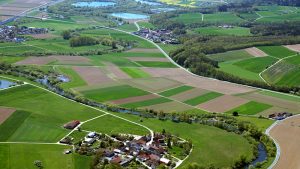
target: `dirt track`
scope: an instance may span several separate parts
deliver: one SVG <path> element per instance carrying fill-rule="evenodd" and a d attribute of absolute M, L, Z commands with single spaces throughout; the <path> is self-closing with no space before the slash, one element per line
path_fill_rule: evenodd
<path fill-rule="evenodd" d="M 270 135 L 279 143 L 281 151 L 281 154 L 278 162 L 273 169 L 299 169 L 300 167 L 300 116 L 296 116 L 289 119 L 283 121 L 278 124 L 270 131 Z"/>

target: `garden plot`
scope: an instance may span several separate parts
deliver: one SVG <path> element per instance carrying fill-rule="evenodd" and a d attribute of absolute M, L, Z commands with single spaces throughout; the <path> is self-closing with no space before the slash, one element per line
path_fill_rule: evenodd
<path fill-rule="evenodd" d="M 16 110 L 11 108 L 8 108 L 0 107 L 0 125 L 13 114 Z"/>
<path fill-rule="evenodd" d="M 283 121 L 281 121 L 270 131 L 270 135 L 278 142 L 280 146 L 281 154 L 279 160 L 275 166 L 274 169 L 288 168 L 292 169 L 293 168 L 299 168 L 300 164 L 300 160 L 299 162 L 300 156 L 300 148 L 299 144 L 300 140 L 300 134 L 299 136 L 300 130 L 300 116 L 296 116 L 298 117 L 293 117 Z"/>
<path fill-rule="evenodd" d="M 234 96 L 227 95 L 223 95 L 225 96 L 222 96 L 204 103 L 197 106 L 200 108 L 204 110 L 206 110 L 212 112 L 222 113 L 227 111 L 244 104 L 248 102 L 248 100 Z"/>
<path fill-rule="evenodd" d="M 102 83 L 113 82 L 113 79 L 109 78 L 105 73 L 104 71 L 99 68 L 95 67 L 85 67 L 75 66 L 73 68 L 88 85 L 98 85 Z"/>
<path fill-rule="evenodd" d="M 122 99 L 114 100 L 110 101 L 110 103 L 119 105 L 120 104 L 125 104 L 135 102 L 148 100 L 156 98 L 160 98 L 159 97 L 158 95 L 150 94 L 149 95 L 139 96 L 134 97 L 130 97 Z"/>
<path fill-rule="evenodd" d="M 279 97 L 274 97 L 265 95 L 255 92 L 256 93 L 252 93 L 240 96 L 241 97 L 246 99 L 263 103 L 278 107 L 279 108 L 285 109 L 287 111 L 293 113 L 300 113 L 300 106 L 299 102 L 286 100 L 278 98 Z"/>
<path fill-rule="evenodd" d="M 47 56 L 48 57 L 44 57 L 40 56 L 42 57 L 29 57 L 25 59 L 15 63 L 15 64 L 20 65 L 45 65 L 56 60 L 55 58 Z"/>
<path fill-rule="evenodd" d="M 168 113 L 175 112 L 181 112 L 189 110 L 194 109 L 194 107 L 181 103 L 173 101 L 172 102 L 168 102 L 160 104 L 157 104 L 149 106 L 141 107 L 143 109 L 153 109 L 159 111 L 163 111 Z"/>
<path fill-rule="evenodd" d="M 172 80 L 165 78 L 143 78 L 141 79 L 134 79 L 129 81 L 125 81 L 129 84 L 138 88 L 145 89 L 146 91 L 157 92 L 166 90 L 172 88 L 177 87 L 182 85 L 182 84 L 173 80 Z"/>
<path fill-rule="evenodd" d="M 291 50 L 296 52 L 300 52 L 300 44 L 295 44 L 297 45 L 286 45 L 285 47 Z"/>
<path fill-rule="evenodd" d="M 255 47 L 251 47 L 253 48 L 248 48 L 244 50 L 249 53 L 251 55 L 255 57 L 261 57 L 268 56 L 265 52 Z"/>

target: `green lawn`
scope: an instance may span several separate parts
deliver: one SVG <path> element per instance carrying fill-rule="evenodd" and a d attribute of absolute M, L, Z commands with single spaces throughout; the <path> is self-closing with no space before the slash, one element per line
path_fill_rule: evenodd
<path fill-rule="evenodd" d="M 251 36 L 252 34 L 250 32 L 250 28 L 239 27 L 229 28 L 210 27 L 209 27 L 203 27 L 193 30 L 196 32 L 203 35 L 217 35 L 222 36 L 226 35 L 243 36 Z"/>
<path fill-rule="evenodd" d="M 229 51 L 224 53 L 220 53 L 209 55 L 209 58 L 219 62 L 222 62 L 236 60 L 240 60 L 249 58 L 253 58 L 253 56 L 249 54 L 249 53 L 244 50 L 236 50 L 232 51 Z"/>
<path fill-rule="evenodd" d="M 34 87 L 30 85 L 26 85 L 1 91 L 0 92 L 0 106 L 13 107 L 17 109 L 23 111 L 18 111 L 15 113 L 24 112 L 30 112 L 29 116 L 25 118 L 25 114 L 13 114 L 12 118 L 7 123 L 3 123 L 1 128 L 4 129 L 10 128 L 11 131 L 5 131 L 7 132 L 11 132 L 9 137 L 6 141 L 21 141 L 44 142 L 55 142 L 62 138 L 68 131 L 62 128 L 62 125 L 70 121 L 74 120 L 78 120 L 83 121 L 97 116 L 102 114 L 102 113 L 90 108 L 81 105 L 63 98 L 41 89 Z M 15 122 L 22 122 L 22 124 L 17 124 L 21 126 L 16 126 Z M 14 117 L 19 116 L 16 118 Z"/>
<path fill-rule="evenodd" d="M 261 46 L 263 47 L 258 47 L 258 48 L 266 53 L 270 56 L 276 57 L 280 59 L 283 58 L 287 57 L 288 56 L 294 55 L 297 53 L 295 52 L 290 50 L 282 46 Z"/>
<path fill-rule="evenodd" d="M 179 93 L 181 93 L 185 91 L 193 89 L 194 87 L 183 85 L 184 86 L 177 87 L 163 92 L 159 93 L 161 95 L 167 97 L 175 95 Z"/>
<path fill-rule="evenodd" d="M 120 69 L 123 71 L 131 77 L 134 78 L 146 78 L 151 76 L 147 73 L 138 68 L 128 68 L 124 67 Z"/>
<path fill-rule="evenodd" d="M 152 61 L 137 61 L 137 63 L 145 67 L 153 67 L 168 68 L 176 68 L 177 66 L 170 62 L 166 62 Z"/>
<path fill-rule="evenodd" d="M 89 122 L 90 123 L 85 123 L 82 127 L 83 130 L 94 131 L 101 133 L 112 134 L 122 133 L 126 134 L 143 135 L 149 134 L 149 131 L 146 129 L 142 127 L 124 120 L 114 117 L 110 115 L 105 115 L 107 116 L 104 116 Z"/>
<path fill-rule="evenodd" d="M 204 94 L 188 100 L 184 101 L 184 103 L 194 106 L 195 106 L 208 101 L 214 99 L 223 95 L 224 94 L 214 92 L 211 92 Z"/>
<path fill-rule="evenodd" d="M 239 61 L 234 63 L 234 65 L 239 66 L 239 67 L 255 73 L 259 73 L 261 72 L 271 65 L 275 63 L 278 59 L 272 58 L 274 57 L 255 57 L 257 58 L 252 58 Z"/>
<path fill-rule="evenodd" d="M 251 101 L 247 103 L 242 105 L 227 112 L 225 113 L 230 113 L 230 114 L 235 111 L 236 111 L 240 114 L 247 115 L 255 115 L 259 113 L 272 107 L 272 106 L 267 104 L 255 102 L 256 101 Z"/>
<path fill-rule="evenodd" d="M 103 102 L 107 101 L 120 99 L 137 96 L 140 96 L 149 94 L 149 93 L 140 89 L 132 87 L 128 85 L 122 85 L 120 86 L 115 86 L 102 88 L 91 90 L 83 91 L 81 92 L 84 96 L 88 98 L 96 101 Z"/>
<path fill-rule="evenodd" d="M 79 76 L 77 72 L 75 72 L 72 68 L 68 67 L 63 67 L 59 66 L 61 67 L 56 67 L 56 71 L 57 70 L 63 74 L 69 77 L 70 78 L 70 82 L 65 83 L 61 83 L 60 86 L 65 89 L 68 89 L 76 87 L 83 86 L 87 85 L 85 81 Z"/>
<path fill-rule="evenodd" d="M 122 107 L 131 108 L 135 108 L 148 106 L 158 104 L 169 102 L 170 102 L 172 101 L 166 98 L 160 97 L 162 98 L 156 98 L 144 101 L 135 102 L 131 103 L 126 103 L 128 104 L 119 105 Z"/>

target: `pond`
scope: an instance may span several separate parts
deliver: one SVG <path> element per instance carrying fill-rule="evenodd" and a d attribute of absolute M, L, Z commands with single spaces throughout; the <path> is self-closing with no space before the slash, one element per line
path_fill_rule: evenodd
<path fill-rule="evenodd" d="M 112 13 L 111 16 L 124 19 L 145 19 L 149 18 L 149 16 L 140 14 L 128 13 Z"/>
<path fill-rule="evenodd" d="M 72 5 L 76 7 L 90 7 L 95 8 L 100 7 L 113 6 L 117 3 L 111 2 L 99 2 L 96 1 L 92 2 L 81 2 L 73 3 Z"/>
<path fill-rule="evenodd" d="M 145 4 L 155 6 L 163 5 L 160 3 L 151 1 L 141 0 L 135 0 L 136 2 L 140 2 L 141 4 Z"/>
<path fill-rule="evenodd" d="M 15 85 L 16 83 L 9 81 L 1 79 L 0 80 L 0 89 L 3 89 L 8 88 Z"/>
<path fill-rule="evenodd" d="M 152 12 L 159 13 L 164 12 L 168 12 L 176 10 L 175 8 L 158 8 L 154 9 L 151 9 Z"/>
<path fill-rule="evenodd" d="M 258 148 L 258 157 L 253 161 L 252 161 L 248 167 L 247 165 L 246 169 L 250 167 L 249 166 L 251 166 L 251 165 L 254 166 L 258 163 L 260 163 L 266 160 L 267 158 L 267 152 L 265 146 L 264 147 L 263 143 L 259 143 Z"/>

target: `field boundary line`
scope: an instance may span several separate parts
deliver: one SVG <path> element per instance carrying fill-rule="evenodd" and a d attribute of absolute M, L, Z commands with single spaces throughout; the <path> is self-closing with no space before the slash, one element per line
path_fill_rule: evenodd
<path fill-rule="evenodd" d="M 300 114 L 296 114 L 298 115 L 294 115 L 289 117 L 282 120 L 278 120 L 274 123 L 268 128 L 266 129 L 265 134 L 271 138 L 275 144 L 276 146 L 276 156 L 274 160 L 270 166 L 269 165 L 268 169 L 271 169 L 275 167 L 279 160 L 281 155 L 281 150 L 280 145 L 276 140 L 276 139 L 271 136 L 270 133 L 273 128 L 279 124 L 289 119 L 293 119 L 292 118 L 300 116 Z"/>

